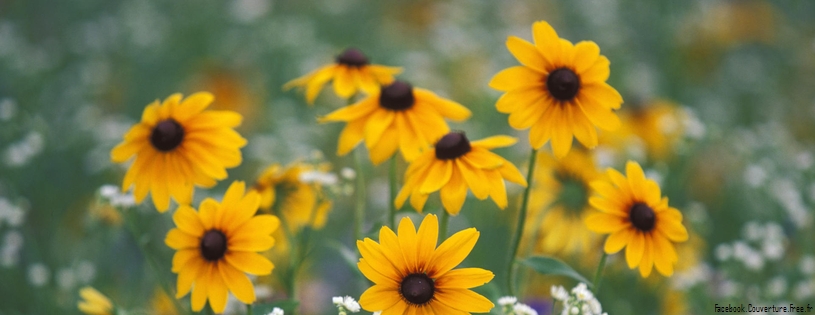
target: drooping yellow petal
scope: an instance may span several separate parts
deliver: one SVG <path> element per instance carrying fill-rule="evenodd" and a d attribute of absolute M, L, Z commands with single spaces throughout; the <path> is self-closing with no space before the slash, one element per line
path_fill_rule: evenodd
<path fill-rule="evenodd" d="M 221 276 L 229 290 L 237 299 L 245 304 L 252 304 L 256 298 L 253 285 L 249 278 L 230 264 L 226 263 L 220 263 L 218 266 L 218 270 Z"/>
<path fill-rule="evenodd" d="M 165 239 L 165 244 L 174 249 L 179 250 L 189 248 L 196 248 L 200 245 L 199 242 L 199 238 L 192 235 L 188 234 L 177 228 L 174 228 L 169 231 Z"/>
<path fill-rule="evenodd" d="M 454 167 L 454 162 L 447 160 L 439 160 L 430 165 L 430 169 L 420 188 L 419 193 L 428 194 L 436 191 L 448 183 L 452 175 Z"/>
<path fill-rule="evenodd" d="M 475 245 L 480 235 L 480 233 L 473 228 L 469 228 L 458 232 L 454 234 L 440 245 L 433 254 L 429 265 L 428 276 L 432 278 L 436 278 L 440 277 L 463 261 Z"/>
<path fill-rule="evenodd" d="M 496 135 L 498 136 L 493 136 L 474 141 L 470 142 L 471 146 L 483 148 L 489 150 L 497 148 L 512 146 L 517 142 L 517 138 L 512 137 L 503 135 Z"/>
<path fill-rule="evenodd" d="M 455 163 L 459 173 L 465 181 L 467 185 L 473 192 L 477 199 L 484 200 L 489 196 L 489 186 L 486 177 L 480 169 L 477 169 L 470 165 L 465 161 L 461 159 L 456 159 Z"/>
<path fill-rule="evenodd" d="M 452 288 L 450 289 L 446 289 L 435 293 L 434 298 L 438 299 L 440 302 L 449 306 L 453 306 L 466 312 L 475 312 L 482 313 L 489 312 L 495 305 L 487 298 L 468 289 L 462 289 Z"/>
<path fill-rule="evenodd" d="M 247 273 L 255 275 L 266 275 L 270 274 L 274 266 L 268 259 L 254 252 L 242 251 L 228 251 L 225 256 L 226 262 L 230 264 L 238 270 Z"/>
<path fill-rule="evenodd" d="M 451 175 L 450 179 L 446 185 L 441 188 L 440 194 L 442 203 L 446 211 L 453 216 L 458 215 L 466 199 L 467 193 L 467 186 L 459 171 L 455 170 Z"/>
<path fill-rule="evenodd" d="M 340 134 L 339 138 L 337 151 L 337 155 L 342 156 L 347 154 L 363 140 L 364 136 L 364 132 L 365 124 L 366 120 L 361 119 L 349 122 L 345 127 Z"/>
<path fill-rule="evenodd" d="M 645 250 L 645 236 L 640 232 L 634 232 L 634 234 L 626 247 L 625 255 L 628 266 L 632 269 L 640 264 L 643 254 Z"/>
<path fill-rule="evenodd" d="M 217 313 L 223 313 L 225 309 L 228 296 L 228 291 L 227 287 L 218 271 L 217 265 L 213 263 L 213 267 L 210 270 L 210 282 L 208 286 L 208 298 L 211 306 L 213 310 Z"/>
<path fill-rule="evenodd" d="M 632 242 L 632 238 L 636 235 L 633 229 L 624 229 L 623 230 L 619 230 L 609 235 L 604 246 L 604 249 L 607 254 L 613 254 L 619 251 L 628 244 Z"/>
<path fill-rule="evenodd" d="M 627 218 L 606 213 L 594 213 L 587 216 L 585 223 L 588 229 L 594 232 L 601 233 L 612 233 L 631 227 L 631 223 Z"/>

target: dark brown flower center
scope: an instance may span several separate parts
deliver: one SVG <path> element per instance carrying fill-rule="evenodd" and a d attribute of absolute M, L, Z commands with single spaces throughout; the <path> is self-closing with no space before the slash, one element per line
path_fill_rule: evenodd
<path fill-rule="evenodd" d="M 413 304 L 420 305 L 424 304 L 430 301 L 433 297 L 435 289 L 433 280 L 423 273 L 415 273 L 407 276 L 402 280 L 400 292 L 404 299 Z"/>
<path fill-rule="evenodd" d="M 172 150 L 181 144 L 184 137 L 184 130 L 182 126 L 173 119 L 167 119 L 158 123 L 153 129 L 150 137 L 150 141 L 154 148 L 160 151 L 167 152 Z"/>
<path fill-rule="evenodd" d="M 437 159 L 447 160 L 457 158 L 471 151 L 470 143 L 463 132 L 451 132 L 442 137 L 435 145 L 435 154 Z"/>
<path fill-rule="evenodd" d="M 580 79 L 571 69 L 565 68 L 560 68 L 553 71 L 547 76 L 546 83 L 547 88 L 553 97 L 561 101 L 568 101 L 573 99 L 577 94 L 580 87 Z"/>
<path fill-rule="evenodd" d="M 414 104 L 415 100 L 412 87 L 410 84 L 402 81 L 394 81 L 392 84 L 382 87 L 379 102 L 380 106 L 395 111 L 405 110 L 411 108 Z"/>
<path fill-rule="evenodd" d="M 359 67 L 367 65 L 369 62 L 366 56 L 359 50 L 355 48 L 348 48 L 342 53 L 336 57 L 336 62 L 348 66 Z"/>
<path fill-rule="evenodd" d="M 207 260 L 211 262 L 217 261 L 223 257 L 227 249 L 227 238 L 221 231 L 212 229 L 206 232 L 201 240 L 200 247 L 201 253 L 203 257 Z"/>
<path fill-rule="evenodd" d="M 641 202 L 636 202 L 630 209 L 629 217 L 630 221 L 635 227 L 641 231 L 646 232 L 651 231 L 654 227 L 656 218 L 653 209 L 647 205 Z"/>

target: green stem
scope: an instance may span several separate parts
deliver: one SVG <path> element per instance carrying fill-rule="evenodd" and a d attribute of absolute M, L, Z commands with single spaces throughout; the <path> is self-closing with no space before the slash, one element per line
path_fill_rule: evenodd
<path fill-rule="evenodd" d="M 396 188 L 397 184 L 396 181 L 397 157 L 395 153 L 391 160 L 389 170 L 389 186 L 390 190 L 389 207 L 389 223 L 391 228 L 395 230 L 396 228 L 396 218 L 395 220 L 396 210 L 395 201 L 397 193 Z"/>
<path fill-rule="evenodd" d="M 363 173 L 362 154 L 358 149 L 355 155 L 356 177 L 356 196 L 357 198 L 355 208 L 353 226 L 354 224 L 354 240 L 362 240 L 362 227 L 364 223 L 363 219 L 365 211 L 366 197 L 365 181 Z"/>
<path fill-rule="evenodd" d="M 247 308 L 247 313 L 245 314 L 249 315 L 253 315 L 253 309 L 252 304 L 246 304 Z"/>
<path fill-rule="evenodd" d="M 527 186 L 524 191 L 522 203 L 518 215 L 518 222 L 516 228 L 515 234 L 512 240 L 511 247 L 511 254 L 509 258 L 507 277 L 507 288 L 510 296 L 515 296 L 515 285 L 514 281 L 516 268 L 515 267 L 515 263 L 516 257 L 521 240 L 525 223 L 530 192 L 533 185 L 533 178 L 535 167 L 537 152 L 537 150 L 533 148 L 530 156 L 527 177 Z"/>
<path fill-rule="evenodd" d="M 146 243 L 141 241 L 139 230 L 136 224 L 136 220 L 135 209 L 132 209 L 123 214 L 126 218 L 128 229 L 138 246 L 149 266 L 154 276 L 158 281 L 162 289 L 172 302 L 175 309 L 178 314 L 187 314 L 187 312 L 181 305 L 179 301 L 172 292 L 171 286 L 167 277 L 161 275 L 160 273 L 161 269 L 149 250 Z"/>
<path fill-rule="evenodd" d="M 448 213 L 445 209 L 442 209 L 442 215 L 439 232 L 439 237 L 442 241 L 443 240 L 447 238 L 448 224 L 450 215 Z"/>
<path fill-rule="evenodd" d="M 593 290 L 596 295 L 599 291 L 599 289 L 602 279 L 603 271 L 606 261 L 608 255 L 604 250 L 602 256 L 602 257 L 595 273 L 595 275 L 593 279 Z"/>

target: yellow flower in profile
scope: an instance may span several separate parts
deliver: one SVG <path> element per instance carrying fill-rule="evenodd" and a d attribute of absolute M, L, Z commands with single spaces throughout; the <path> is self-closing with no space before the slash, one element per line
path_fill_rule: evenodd
<path fill-rule="evenodd" d="M 279 219 L 272 215 L 256 215 L 261 197 L 255 192 L 251 191 L 245 194 L 245 182 L 236 181 L 231 184 L 220 203 L 208 197 L 201 203 L 199 211 L 185 205 L 180 206 L 172 217 L 177 227 L 169 231 L 164 243 L 177 251 L 173 258 L 172 271 L 178 274 L 176 298 L 180 298 L 192 291 L 191 305 L 194 311 L 201 311 L 208 299 L 214 312 L 223 313 L 226 304 L 229 291 L 240 301 L 247 304 L 253 303 L 256 299 L 253 284 L 246 274 L 261 275 L 269 275 L 274 266 L 268 259 L 257 253 L 268 250 L 275 244 L 271 235 L 278 227 L 280 223 Z"/>
<path fill-rule="evenodd" d="M 89 286 L 87 286 L 80 289 L 80 296 L 83 300 L 78 302 L 78 308 L 82 313 L 90 315 L 109 315 L 113 314 L 113 304 L 107 297 L 95 289 Z"/>
<path fill-rule="evenodd" d="M 684 133 L 683 121 L 686 117 L 686 113 L 674 103 L 666 100 L 657 100 L 637 106 L 627 106 L 625 110 L 618 111 L 622 123 L 620 129 L 612 133 L 604 133 L 600 135 L 599 142 L 604 145 L 609 145 L 616 148 L 624 150 L 633 145 L 643 145 L 645 150 L 651 158 L 658 160 L 666 159 L 671 153 L 676 143 Z"/>
<path fill-rule="evenodd" d="M 628 161 L 626 165 L 627 177 L 612 168 L 607 171 L 610 181 L 599 180 L 592 183 L 592 188 L 603 197 L 594 196 L 590 198 L 590 204 L 601 212 L 589 215 L 585 221 L 589 229 L 597 233 L 610 234 L 605 243 L 605 253 L 612 254 L 618 252 L 624 247 L 627 264 L 632 269 L 639 266 L 642 277 L 648 277 L 654 266 L 664 276 L 672 276 L 678 256 L 673 243 L 688 241 L 688 232 L 682 224 L 682 214 L 676 209 L 668 206 L 668 197 L 661 197 L 660 188 L 655 181 L 645 178 L 642 168 L 636 162 Z"/>
<path fill-rule="evenodd" d="M 539 152 L 534 184 L 530 196 L 527 228 L 525 230 L 534 231 L 534 225 L 540 225 L 536 247 L 541 252 L 549 254 L 561 254 L 566 256 L 586 254 L 599 244 L 597 236 L 586 228 L 584 221 L 588 215 L 595 212 L 589 203 L 589 199 L 591 192 L 590 183 L 601 178 L 601 174 L 596 165 L 591 155 L 584 150 L 572 150 L 562 159 L 557 159 L 547 152 Z"/>
<path fill-rule="evenodd" d="M 123 192 L 135 185 L 134 197 L 137 203 L 141 203 L 149 191 L 158 211 L 163 212 L 169 208 L 170 196 L 183 206 L 191 202 L 195 185 L 203 187 L 213 187 L 217 181 L 227 178 L 226 168 L 238 166 L 242 161 L 241 149 L 247 142 L 233 128 L 241 124 L 242 116 L 234 112 L 205 110 L 213 100 L 213 96 L 206 92 L 198 92 L 182 100 L 182 94 L 173 94 L 161 103 L 157 100 L 144 109 L 141 122 L 133 126 L 124 136 L 124 140 L 111 151 L 112 162 L 123 163 L 135 156 L 134 161 L 125 175 L 122 186 Z"/>
<path fill-rule="evenodd" d="M 556 158 L 563 158 L 570 149 L 575 136 L 586 148 L 594 148 L 598 142 L 595 126 L 605 130 L 615 130 L 621 125 L 619 119 L 612 110 L 618 109 L 623 101 L 619 93 L 605 82 L 609 75 L 609 60 L 600 54 L 600 48 L 592 41 L 582 41 L 574 45 L 567 40 L 560 38 L 552 27 L 545 20 L 533 23 L 532 30 L 535 45 L 515 36 L 509 36 L 506 44 L 509 50 L 522 65 L 503 70 L 494 76 L 489 84 L 494 89 L 506 92 L 496 103 L 497 111 L 510 114 L 508 123 L 517 130 L 531 128 L 529 136 L 531 147 L 539 149 L 550 140 Z"/>
<path fill-rule="evenodd" d="M 367 94 L 372 94 L 378 91 L 380 86 L 392 83 L 395 75 L 400 73 L 402 69 L 398 67 L 393 67 L 371 64 L 368 59 L 359 49 L 349 48 L 336 57 L 336 63 L 322 67 L 306 75 L 287 82 L 282 88 L 286 90 L 296 87 L 305 87 L 307 104 L 312 105 L 325 83 L 333 79 L 333 87 L 336 94 L 345 99 L 349 98 L 359 91 L 363 91 Z"/>
<path fill-rule="evenodd" d="M 493 272 L 480 268 L 468 268 L 452 269 L 464 260 L 474 247 L 480 234 L 474 227 L 457 232 L 437 247 L 438 231 L 438 221 L 436 215 L 430 214 L 425 216 L 417 232 L 413 223 L 407 216 L 401 220 L 398 229 L 398 235 L 386 226 L 381 227 L 379 235 L 379 243 L 367 238 L 356 242 L 362 257 L 358 263 L 359 270 L 375 285 L 366 290 L 361 296 L 359 302 L 363 309 L 372 312 L 381 311 L 383 315 L 414 314 L 418 315 L 443 314 L 464 314 L 489 312 L 495 305 L 487 299 L 469 289 L 488 283 L 494 276 Z"/>
<path fill-rule="evenodd" d="M 526 187 L 527 183 L 518 169 L 509 161 L 488 150 L 508 146 L 515 143 L 517 139 L 506 136 L 495 136 L 471 142 L 467 139 L 464 133 L 453 132 L 445 135 L 431 148 L 410 164 L 405 174 L 405 183 L 394 201 L 397 208 L 401 208 L 409 195 L 411 205 L 417 210 L 421 212 L 429 195 L 436 191 L 440 191 L 442 203 L 446 211 L 452 215 L 459 213 L 467 195 L 468 187 L 480 201 L 490 196 L 499 208 L 504 209 L 508 204 L 504 179 Z"/>
<path fill-rule="evenodd" d="M 314 166 L 306 163 L 298 162 L 285 168 L 278 164 L 274 164 L 265 169 L 258 179 L 252 190 L 258 192 L 261 198 L 260 205 L 261 209 L 269 210 L 273 208 L 278 209 L 273 213 L 279 213 L 290 229 L 297 230 L 305 226 L 310 226 L 315 229 L 320 229 L 325 225 L 332 203 L 323 190 L 322 184 L 318 181 L 308 181 L 305 177 L 309 174 L 327 171 L 327 165 Z"/>
<path fill-rule="evenodd" d="M 383 87 L 357 103 L 337 110 L 319 119 L 320 122 L 344 121 L 348 123 L 340 135 L 337 153 L 341 156 L 346 154 L 364 140 L 372 162 L 376 165 L 388 159 L 399 149 L 406 161 L 411 161 L 450 130 L 444 118 L 460 121 L 470 118 L 471 112 L 459 103 L 444 99 L 427 90 L 413 87 L 409 84 L 401 81 L 396 81 L 391 84 Z"/>

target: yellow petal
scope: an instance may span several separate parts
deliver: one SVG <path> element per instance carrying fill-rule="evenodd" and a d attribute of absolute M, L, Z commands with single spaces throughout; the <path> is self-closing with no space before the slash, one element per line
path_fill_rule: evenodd
<path fill-rule="evenodd" d="M 220 275 L 228 288 L 237 299 L 245 304 L 252 304 L 256 299 L 254 288 L 252 283 L 247 276 L 228 263 L 219 263 L 218 267 Z"/>
<path fill-rule="evenodd" d="M 308 104 L 313 104 L 315 99 L 319 94 L 325 84 L 335 76 L 339 68 L 339 65 L 331 64 L 333 65 L 326 66 L 313 72 L 313 75 L 308 78 L 306 85 L 306 89 L 305 93 L 306 99 Z"/>
<path fill-rule="evenodd" d="M 546 92 L 541 86 L 534 86 L 532 87 L 520 88 L 509 91 L 503 94 L 496 102 L 496 109 L 502 113 L 511 113 L 532 105 L 536 102 L 544 97 Z"/>
<path fill-rule="evenodd" d="M 629 160 L 626 164 L 626 170 L 628 182 L 634 194 L 635 200 L 640 201 L 645 201 L 645 196 L 646 190 L 645 183 L 646 179 L 643 171 L 641 167 L 638 163 Z"/>
<path fill-rule="evenodd" d="M 588 229 L 594 232 L 606 234 L 607 233 L 613 233 L 623 229 L 629 228 L 631 224 L 627 218 L 605 213 L 592 213 L 587 216 L 585 222 Z"/>
<path fill-rule="evenodd" d="M 401 220 L 398 226 L 398 241 L 408 270 L 418 270 L 417 255 L 418 253 L 416 229 L 410 218 L 404 216 Z"/>
<path fill-rule="evenodd" d="M 510 162 L 505 160 L 501 167 L 497 168 L 502 177 L 508 181 L 518 184 L 522 186 L 526 187 L 528 184 L 526 180 L 517 167 Z"/>
<path fill-rule="evenodd" d="M 559 38 L 555 30 L 545 21 L 538 21 L 532 24 L 532 33 L 535 45 L 541 52 L 543 57 L 549 61 L 549 64 L 559 64 L 561 52 L 561 47 L 559 43 Z"/>
<path fill-rule="evenodd" d="M 455 163 L 459 173 L 473 192 L 477 199 L 484 200 L 489 196 L 489 186 L 486 177 L 482 171 L 473 167 L 463 160 L 457 159 Z"/>
<path fill-rule="evenodd" d="M 493 77 L 489 83 L 489 86 L 494 89 L 502 91 L 511 91 L 516 89 L 537 87 L 543 90 L 543 76 L 538 72 L 523 66 L 515 66 L 502 70 Z"/>
<path fill-rule="evenodd" d="M 426 267 L 429 262 L 436 247 L 438 239 L 438 220 L 436 216 L 431 214 L 426 215 L 421 223 L 417 233 L 417 263 L 420 271 L 426 272 Z"/>
<path fill-rule="evenodd" d="M 200 250 L 195 249 L 199 258 L 190 260 L 178 271 L 176 299 L 179 299 L 189 293 L 192 288 L 192 284 L 199 276 L 199 275 L 205 268 L 208 264 L 200 255 Z"/>
<path fill-rule="evenodd" d="M 642 277 L 647 278 L 650 274 L 653 268 L 654 264 L 654 254 L 652 244 L 652 242 L 650 238 L 650 234 L 646 234 L 644 237 L 643 248 L 643 252 L 642 259 L 640 263 L 640 272 Z"/>
<path fill-rule="evenodd" d="M 626 259 L 628 266 L 632 269 L 640 264 L 643 254 L 645 250 L 645 238 L 642 232 L 635 232 L 630 241 L 626 247 Z"/>
<path fill-rule="evenodd" d="M 187 234 L 192 235 L 203 235 L 205 230 L 199 218 L 198 213 L 196 213 L 194 209 L 185 205 L 181 205 L 176 211 L 173 215 L 173 220 L 176 225 L 179 229 Z"/>
<path fill-rule="evenodd" d="M 279 225 L 279 221 L 277 217 L 269 215 L 261 215 L 255 216 L 260 205 L 261 196 L 256 191 L 250 190 L 238 203 L 232 210 L 228 212 L 224 219 L 223 226 L 226 231 L 234 231 L 252 220 L 259 218 L 265 222 L 253 224 L 264 224 L 265 228 L 261 234 L 269 234 L 276 230 Z"/>
<path fill-rule="evenodd" d="M 182 101 L 176 111 L 173 112 L 172 118 L 180 123 L 184 123 L 190 118 L 200 113 L 211 104 L 215 97 L 210 92 L 198 92 L 190 95 Z"/>
<path fill-rule="evenodd" d="M 389 308 L 401 300 L 401 296 L 396 287 L 381 285 L 374 285 L 361 294 L 359 302 L 362 308 L 370 312 L 381 311 Z"/>
<path fill-rule="evenodd" d="M 111 152 L 111 160 L 116 163 L 122 163 L 130 159 L 134 155 L 135 155 L 146 146 L 151 144 L 144 140 L 136 140 L 134 141 L 126 141 L 121 143 L 115 147 Z"/>
<path fill-rule="evenodd" d="M 445 290 L 441 290 L 435 293 L 434 298 L 449 306 L 453 306 L 466 312 L 470 312 L 485 313 L 490 311 L 495 306 L 492 302 L 483 296 L 476 293 L 468 289 L 447 289 Z"/>
<path fill-rule="evenodd" d="M 424 194 L 418 191 L 419 190 L 414 190 L 411 195 L 410 198 L 410 203 L 412 207 L 420 213 L 422 213 L 424 205 L 426 204 L 426 200 L 428 199 L 429 195 L 430 194 Z"/>
<path fill-rule="evenodd" d="M 250 251 L 254 252 L 267 250 L 273 247 L 275 243 L 274 239 L 268 235 L 256 235 L 247 236 L 247 234 L 242 234 L 229 238 L 228 245 L 229 250 L 240 251 Z"/>
<path fill-rule="evenodd" d="M 199 239 L 198 237 L 185 233 L 181 229 L 175 228 L 169 231 L 165 239 L 165 244 L 174 249 L 178 250 L 188 248 L 196 248 L 200 246 Z"/>
<path fill-rule="evenodd" d="M 621 123 L 617 115 L 609 109 L 605 108 L 595 100 L 588 96 L 584 96 L 580 95 L 576 101 L 580 108 L 586 116 L 593 124 L 602 129 L 610 131 L 618 129 Z"/>
<path fill-rule="evenodd" d="M 434 301 L 429 304 L 434 314 L 457 315 L 472 315 L 468 312 L 466 312 L 456 308 L 454 308 L 438 301 Z"/>
<path fill-rule="evenodd" d="M 369 148 L 369 153 L 371 161 L 374 165 L 378 165 L 392 157 L 398 148 L 399 144 L 398 137 L 401 136 L 396 128 L 388 128 L 383 131 L 380 138 L 376 144 Z"/>
<path fill-rule="evenodd" d="M 196 248 L 191 248 L 187 249 L 177 250 L 173 257 L 172 262 L 172 271 L 176 273 L 180 271 L 189 263 L 191 259 L 196 259 L 196 258 L 200 259 L 201 255 L 200 249 Z"/>
<path fill-rule="evenodd" d="M 219 313 L 223 313 L 225 309 L 228 296 L 228 291 L 227 287 L 217 269 L 217 264 L 210 269 L 210 282 L 208 286 L 208 296 L 210 304 L 214 312 Z"/>
<path fill-rule="evenodd" d="M 426 100 L 433 105 L 433 109 L 444 117 L 456 121 L 462 121 L 467 119 L 472 115 L 471 111 L 459 103 L 445 99 L 428 90 L 420 88 L 414 88 L 413 90 L 416 97 L 421 100 Z"/>
<path fill-rule="evenodd" d="M 568 116 L 566 116 L 564 110 L 554 111 L 556 115 L 559 124 L 552 127 L 552 148 L 555 156 L 559 159 L 565 157 L 572 147 L 573 137 L 569 127 L 570 121 Z"/>
<path fill-rule="evenodd" d="M 350 121 L 345 127 L 340 134 L 339 138 L 337 151 L 337 155 L 342 156 L 348 153 L 362 141 L 364 136 L 364 132 L 365 124 L 366 120 L 360 119 L 361 120 Z"/>
<path fill-rule="evenodd" d="M 489 194 L 497 206 L 501 209 L 505 209 L 508 203 L 505 185 L 504 181 L 500 174 L 497 170 L 489 170 L 484 172 L 487 178 L 489 185 Z"/>
<path fill-rule="evenodd" d="M 513 56 L 522 64 L 527 67 L 543 74 L 548 73 L 547 68 L 551 67 L 548 61 L 543 57 L 538 49 L 532 44 L 522 39 L 515 36 L 509 36 L 506 43 L 507 47 Z"/>
<path fill-rule="evenodd" d="M 394 139 L 383 138 L 383 134 L 386 130 L 390 129 L 395 117 L 395 113 L 393 111 L 381 109 L 373 112 L 366 122 L 364 131 L 365 135 L 365 141 L 366 147 L 370 149 L 381 140 L 395 142 L 399 139 L 393 138 Z"/>
<path fill-rule="evenodd" d="M 373 268 L 363 257 L 357 264 L 360 271 L 365 277 L 376 284 L 386 285 L 395 287 L 399 285 L 401 279 L 394 279 L 382 273 L 377 269 Z M 380 268 L 386 268 L 388 267 L 380 266 Z"/>
<path fill-rule="evenodd" d="M 496 135 L 498 136 L 493 136 L 474 141 L 470 142 L 471 146 L 483 148 L 489 150 L 497 148 L 512 146 L 517 142 L 517 138 L 512 137 L 503 135 Z"/>
<path fill-rule="evenodd" d="M 230 128 L 239 126 L 242 121 L 242 115 L 236 112 L 225 110 L 209 110 L 198 114 L 190 118 L 184 127 L 185 131 L 191 133 L 203 130 L 219 128 Z"/>
<path fill-rule="evenodd" d="M 508 121 L 510 126 L 518 130 L 526 129 L 530 127 L 534 124 L 540 121 L 541 117 L 550 105 L 548 104 L 546 98 L 542 97 L 534 100 L 526 106 L 521 106 L 515 111 L 510 114 Z"/>
<path fill-rule="evenodd" d="M 357 242 L 357 246 L 360 252 L 360 255 L 364 258 L 360 261 L 364 261 L 375 270 L 387 278 L 392 279 L 396 282 L 401 282 L 402 276 L 400 269 L 397 266 L 382 250 L 379 244 L 368 238 Z M 400 255 L 394 258 L 402 259 Z M 370 278 L 374 283 L 379 283 Z"/>
<path fill-rule="evenodd" d="M 624 247 L 630 243 L 635 234 L 634 229 L 624 229 L 615 232 L 609 235 L 604 246 L 604 249 L 607 254 L 613 254 L 619 251 Z"/>
<path fill-rule="evenodd" d="M 155 163 L 152 165 L 151 186 L 151 194 L 153 202 L 158 211 L 162 213 L 168 210 L 170 201 L 169 189 L 167 175 L 167 153 L 160 153 L 157 158 Z"/>
<path fill-rule="evenodd" d="M 247 239 L 259 236 L 269 236 L 279 227 L 280 221 L 276 216 L 263 214 L 251 217 L 242 224 L 238 225 L 228 230 L 231 235 L 231 237 L 237 240 L 242 239 Z"/>
<path fill-rule="evenodd" d="M 582 41 L 574 45 L 574 61 L 575 71 L 579 74 L 584 72 L 590 68 L 596 61 L 600 54 L 600 49 L 598 45 L 592 41 Z"/>
<path fill-rule="evenodd" d="M 379 95 L 375 94 L 356 103 L 339 109 L 322 117 L 318 118 L 318 121 L 322 123 L 334 121 L 350 121 L 362 118 L 375 110 L 379 107 L 378 102 Z"/>
<path fill-rule="evenodd" d="M 454 170 L 447 184 L 441 188 L 440 194 L 442 203 L 446 211 L 453 216 L 457 215 L 460 211 L 466 199 L 467 193 L 467 186 L 461 175 L 459 170 Z"/>
<path fill-rule="evenodd" d="M 617 90 L 612 87 L 606 83 L 602 82 L 595 83 L 581 86 L 581 93 L 586 93 L 584 94 L 589 95 L 603 105 L 613 109 L 619 109 L 621 104 L 623 103 L 623 99 Z"/>
<path fill-rule="evenodd" d="M 432 278 L 438 278 L 462 262 L 469 254 L 476 243 L 480 234 L 475 228 L 468 228 L 454 234 L 440 245 L 433 254 L 429 265 L 428 276 Z"/>
<path fill-rule="evenodd" d="M 449 181 L 453 171 L 453 162 L 449 160 L 439 160 L 430 165 L 430 169 L 420 188 L 419 192 L 425 194 L 429 194 L 440 189 Z"/>
<path fill-rule="evenodd" d="M 581 80 L 581 84 L 590 85 L 588 84 L 599 82 L 604 82 L 608 79 L 610 72 L 610 61 L 606 57 L 601 55 L 597 59 L 592 66 L 587 69 L 586 71 L 579 73 Z"/>
<path fill-rule="evenodd" d="M 669 278 L 673 273 L 673 263 L 677 257 L 672 244 L 663 236 L 658 233 L 652 233 L 650 236 L 652 243 L 654 265 L 659 273 Z"/>
<path fill-rule="evenodd" d="M 351 75 L 349 67 L 341 65 L 337 67 L 333 82 L 333 87 L 336 94 L 342 98 L 349 98 L 356 92 L 356 88 L 353 83 L 354 83 L 353 77 Z"/>
<path fill-rule="evenodd" d="M 435 287 L 439 289 L 456 288 L 467 289 L 482 285 L 487 283 L 493 279 L 494 275 L 491 271 L 479 268 L 462 268 L 449 271 L 435 281 Z"/>
<path fill-rule="evenodd" d="M 207 297 L 208 289 L 207 289 L 210 284 L 209 274 L 213 264 L 207 263 L 198 274 L 202 275 L 196 279 L 192 294 L 191 302 L 192 306 L 192 310 L 197 312 L 202 310 L 206 303 Z"/>
<path fill-rule="evenodd" d="M 380 229 L 379 238 L 381 246 L 379 247 L 384 255 L 394 266 L 397 271 L 401 274 L 406 275 L 408 270 L 397 235 L 392 230 L 386 226 L 384 226 Z"/>
<path fill-rule="evenodd" d="M 274 266 L 268 259 L 254 252 L 228 250 L 225 256 L 226 262 L 230 264 L 238 270 L 247 273 L 254 275 L 266 275 L 270 274 Z"/>
<path fill-rule="evenodd" d="M 656 222 L 655 229 L 661 233 L 666 237 L 672 241 L 677 242 L 683 242 L 688 240 L 688 233 L 686 228 L 682 225 L 681 220 L 681 216 L 679 220 L 671 218 L 664 214 L 660 214 Z M 674 210 L 668 210 L 671 211 L 676 211 Z"/>
<path fill-rule="evenodd" d="M 215 227 L 216 221 L 216 214 L 220 206 L 216 200 L 210 198 L 206 198 L 199 207 L 199 218 L 205 230 L 209 230 Z"/>
<path fill-rule="evenodd" d="M 588 120 L 580 109 L 573 106 L 568 107 L 569 114 L 572 118 L 572 128 L 575 138 L 577 138 L 584 147 L 591 149 L 597 146 L 598 142 L 597 132 L 593 124 Z"/>

